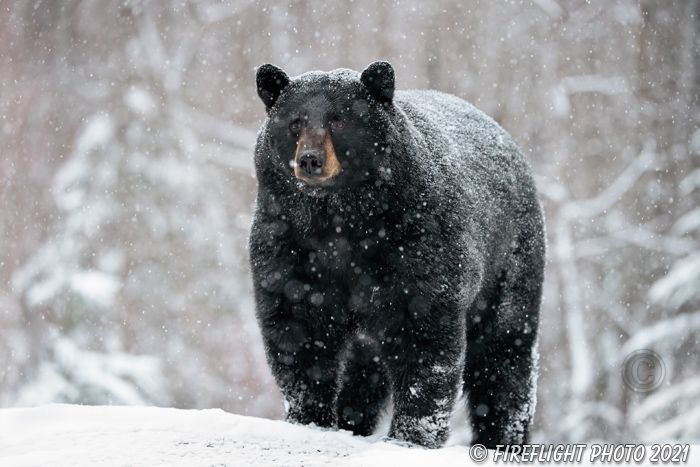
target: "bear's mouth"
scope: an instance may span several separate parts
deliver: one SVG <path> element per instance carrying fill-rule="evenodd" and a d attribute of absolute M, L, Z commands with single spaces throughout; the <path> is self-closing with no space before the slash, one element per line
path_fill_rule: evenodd
<path fill-rule="evenodd" d="M 315 198 L 324 198 L 332 194 L 337 193 L 337 190 L 333 189 L 337 185 L 333 185 L 319 184 L 313 185 L 301 180 L 297 180 L 296 185 L 297 189 L 302 193 L 307 196 Z"/>

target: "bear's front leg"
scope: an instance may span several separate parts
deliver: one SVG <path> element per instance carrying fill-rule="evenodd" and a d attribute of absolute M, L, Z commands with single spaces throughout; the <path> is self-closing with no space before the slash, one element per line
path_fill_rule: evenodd
<path fill-rule="evenodd" d="M 406 307 L 394 308 L 381 333 L 382 357 L 392 378 L 394 413 L 388 437 L 431 448 L 438 448 L 448 439 L 450 419 L 455 402 L 459 395 L 464 361 L 465 340 L 464 321 L 456 307 L 448 306 L 444 301 L 436 300 L 432 302 L 426 297 L 406 295 Z M 401 302 L 391 301 L 395 305 Z"/>
<path fill-rule="evenodd" d="M 339 355 L 345 344 L 344 332 L 341 320 L 335 318 L 333 313 L 320 313 L 302 302 L 291 303 L 283 298 L 278 297 L 266 303 L 278 305 L 274 312 L 258 314 L 268 359 L 273 374 L 285 400 L 285 410 L 288 421 L 301 424 L 316 424 L 317 426 L 333 428 L 337 427 L 337 410 L 336 406 L 338 390 Z"/>

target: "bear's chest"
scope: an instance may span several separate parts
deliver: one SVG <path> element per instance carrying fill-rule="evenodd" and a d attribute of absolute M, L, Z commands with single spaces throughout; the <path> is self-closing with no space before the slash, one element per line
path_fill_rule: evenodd
<path fill-rule="evenodd" d="M 319 284 L 324 284 L 346 290 L 351 290 L 361 286 L 368 286 L 376 284 L 396 268 L 393 252 L 397 247 L 386 239 L 386 231 L 382 229 L 367 229 L 361 235 L 356 232 L 344 231 L 342 228 L 335 232 L 318 234 L 306 237 L 295 243 L 298 249 L 297 258 L 297 272 L 307 277 L 310 283 Z"/>

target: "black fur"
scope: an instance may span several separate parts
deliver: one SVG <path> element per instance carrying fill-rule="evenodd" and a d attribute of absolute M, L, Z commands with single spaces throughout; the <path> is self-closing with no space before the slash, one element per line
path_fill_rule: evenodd
<path fill-rule="evenodd" d="M 432 91 L 394 91 L 394 70 L 387 62 L 375 62 L 361 74 L 350 70 L 307 73 L 291 80 L 277 67 L 262 65 L 257 76 L 258 91 L 269 112 L 259 133 L 255 153 L 258 193 L 250 241 L 250 255 L 259 321 L 271 369 L 285 397 L 288 421 L 349 429 L 365 436 L 374 430 L 380 412 L 391 399 L 394 408 L 389 437 L 429 447 L 439 447 L 448 437 L 450 415 L 461 390 L 465 391 L 476 442 L 489 446 L 527 443 L 535 401 L 537 325 L 543 278 L 545 244 L 543 215 L 527 161 L 509 137 L 493 120 L 459 98 Z M 342 170 L 335 177 L 308 183 L 295 177 L 294 166 L 300 134 L 314 131 L 329 138 Z"/>
<path fill-rule="evenodd" d="M 269 64 L 265 64 L 258 69 L 256 82 L 258 94 L 261 99 L 265 104 L 267 111 L 272 107 L 285 87 L 289 84 L 289 79 L 285 72 L 276 66 Z"/>
<path fill-rule="evenodd" d="M 371 96 L 383 103 L 390 103 L 393 98 L 395 89 L 395 77 L 393 67 L 387 62 L 378 61 L 371 64 L 362 73 L 360 78 L 362 82 L 369 91 Z"/>

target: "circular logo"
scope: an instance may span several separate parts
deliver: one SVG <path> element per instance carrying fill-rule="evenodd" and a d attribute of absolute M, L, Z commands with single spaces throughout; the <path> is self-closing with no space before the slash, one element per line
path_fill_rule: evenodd
<path fill-rule="evenodd" d="M 488 450 L 484 445 L 480 444 L 475 444 L 470 447 L 469 451 L 469 455 L 472 460 L 476 462 L 481 462 L 487 459 L 488 454 Z"/>
<path fill-rule="evenodd" d="M 658 388 L 662 383 L 665 377 L 665 366 L 663 361 L 659 355 L 650 350 L 638 350 L 628 355 L 624 361 L 621 369 L 623 381 L 629 388 L 637 392 L 649 392 Z"/>

